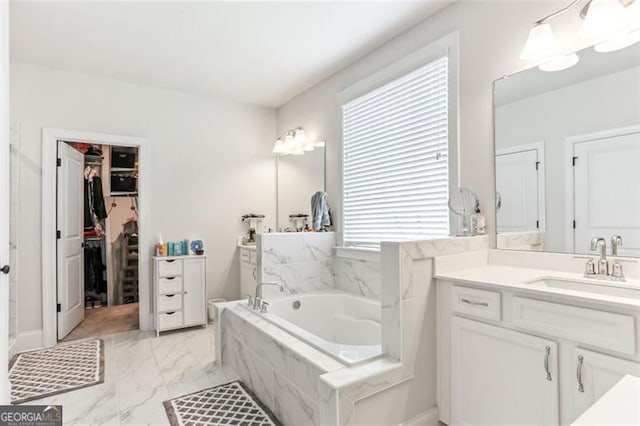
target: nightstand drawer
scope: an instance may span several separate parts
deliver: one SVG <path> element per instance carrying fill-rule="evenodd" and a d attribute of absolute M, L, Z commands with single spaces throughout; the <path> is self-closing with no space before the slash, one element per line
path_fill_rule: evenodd
<path fill-rule="evenodd" d="M 182 294 L 169 294 L 163 295 L 158 296 L 158 312 L 162 312 L 173 311 L 182 309 L 182 298 L 183 298 Z"/>
<path fill-rule="evenodd" d="M 182 277 L 166 277 L 164 278 L 158 278 L 158 285 L 159 295 L 168 294 L 180 293 L 183 289 L 182 282 Z"/>
<path fill-rule="evenodd" d="M 157 263 L 158 276 L 162 277 L 182 275 L 183 267 L 183 263 L 182 259 L 168 259 L 166 260 L 158 260 Z"/>
<path fill-rule="evenodd" d="M 467 287 L 455 286 L 452 289 L 452 311 L 472 316 L 497 321 L 501 321 L 501 294 L 498 292 Z"/>
<path fill-rule="evenodd" d="M 158 329 L 161 330 L 172 328 L 181 327 L 183 324 L 183 314 L 181 310 L 174 311 L 158 314 Z"/>

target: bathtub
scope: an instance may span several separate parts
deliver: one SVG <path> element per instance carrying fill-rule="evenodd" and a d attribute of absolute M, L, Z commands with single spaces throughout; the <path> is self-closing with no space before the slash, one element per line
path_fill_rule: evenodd
<path fill-rule="evenodd" d="M 347 365 L 353 365 L 382 355 L 381 340 L 381 303 L 377 301 L 343 292 L 319 292 L 300 294 L 274 299 L 266 299 L 269 304 L 268 313 L 261 313 L 250 308 L 246 303 L 241 303 L 245 308 Z"/>

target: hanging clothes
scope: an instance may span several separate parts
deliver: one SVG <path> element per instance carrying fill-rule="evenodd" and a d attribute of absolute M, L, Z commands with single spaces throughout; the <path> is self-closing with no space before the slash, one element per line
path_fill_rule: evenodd
<path fill-rule="evenodd" d="M 102 182 L 100 177 L 96 175 L 97 171 L 93 168 L 88 168 L 85 171 L 85 180 L 84 193 L 85 197 L 84 216 L 84 226 L 85 230 L 91 230 L 98 226 L 108 215 L 106 209 L 102 187 Z"/>
<path fill-rule="evenodd" d="M 95 295 L 106 293 L 107 289 L 106 283 L 104 277 L 105 266 L 102 260 L 102 242 L 86 242 L 84 254 L 85 262 L 85 291 L 88 292 L 95 293 Z"/>

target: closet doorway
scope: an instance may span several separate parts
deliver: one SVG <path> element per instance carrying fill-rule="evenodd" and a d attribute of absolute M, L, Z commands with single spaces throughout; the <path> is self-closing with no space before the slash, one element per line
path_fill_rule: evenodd
<path fill-rule="evenodd" d="M 138 149 L 134 147 L 116 147 L 78 142 L 58 141 L 57 188 L 57 284 L 58 304 L 57 339 L 67 341 L 131 330 L 139 329 L 138 254 Z"/>
<path fill-rule="evenodd" d="M 45 347 L 52 346 L 58 342 L 94 337 L 134 329 L 149 329 L 148 253 L 138 248 L 146 246 L 141 232 L 145 211 L 143 203 L 143 145 L 144 139 L 45 129 L 43 136 L 43 163 L 47 164 L 45 158 L 54 155 L 54 169 L 44 167 L 43 184 L 43 342 Z M 48 238 L 47 229 L 53 225 L 53 239 Z M 55 213 L 52 218 L 48 213 L 52 208 Z"/>

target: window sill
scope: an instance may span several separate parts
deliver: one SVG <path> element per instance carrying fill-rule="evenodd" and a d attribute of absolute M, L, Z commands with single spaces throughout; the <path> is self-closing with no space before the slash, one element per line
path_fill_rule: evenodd
<path fill-rule="evenodd" d="M 357 247 L 336 246 L 334 249 L 335 257 L 342 258 L 367 261 L 380 262 L 380 255 L 381 251 L 380 248 L 366 247 Z"/>

